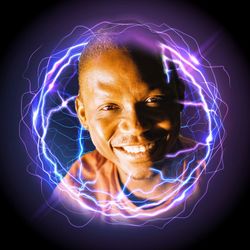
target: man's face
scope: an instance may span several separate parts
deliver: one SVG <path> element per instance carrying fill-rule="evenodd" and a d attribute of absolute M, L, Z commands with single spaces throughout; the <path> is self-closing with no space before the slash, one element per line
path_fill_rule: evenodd
<path fill-rule="evenodd" d="M 179 129 L 179 111 L 177 107 L 170 98 L 164 79 L 149 82 L 145 81 L 138 67 L 129 55 L 117 49 L 113 49 L 104 53 L 94 60 L 89 60 L 85 70 L 80 77 L 81 91 L 80 96 L 77 100 L 76 105 L 78 115 L 82 124 L 88 127 L 92 140 L 98 151 L 106 158 L 116 164 L 120 171 L 136 179 L 150 178 L 151 174 L 150 168 L 158 161 L 162 160 L 176 140 Z"/>

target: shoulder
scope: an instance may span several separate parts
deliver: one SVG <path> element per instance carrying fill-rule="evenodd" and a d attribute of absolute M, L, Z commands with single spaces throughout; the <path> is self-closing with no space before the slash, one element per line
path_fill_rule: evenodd
<path fill-rule="evenodd" d="M 61 180 L 54 191 L 54 196 L 59 194 L 59 196 L 67 196 L 68 191 L 67 190 L 72 187 L 75 187 L 72 189 L 76 190 L 81 187 L 81 186 L 84 182 L 85 181 L 90 181 L 95 180 L 98 170 L 103 166 L 106 161 L 106 159 L 96 150 L 85 154 L 74 162 L 67 173 Z"/>
<path fill-rule="evenodd" d="M 103 184 L 102 180 L 107 177 L 107 173 L 111 166 L 108 160 L 102 156 L 97 150 L 86 154 L 74 162 L 70 169 L 64 178 L 60 182 L 55 189 L 52 195 L 53 199 L 62 205 L 72 210 L 82 210 L 83 206 L 87 208 L 89 207 L 88 205 L 92 200 L 87 198 L 84 196 L 89 194 L 94 197 L 96 194 L 91 191 L 92 189 L 96 189 L 97 182 L 96 181 L 99 177 L 98 182 Z M 85 195 L 82 195 L 83 189 Z M 109 184 L 111 182 L 104 182 L 107 183 Z"/>
<path fill-rule="evenodd" d="M 64 178 L 68 179 L 76 177 L 78 178 L 82 176 L 83 179 L 91 179 L 95 177 L 95 173 L 101 168 L 107 160 L 96 150 L 93 151 L 88 153 L 83 155 L 83 156 L 75 161 Z"/>
<path fill-rule="evenodd" d="M 85 154 L 74 162 L 67 173 L 61 180 L 57 186 L 55 190 L 55 193 L 57 193 L 59 189 L 61 191 L 65 189 L 66 186 L 66 188 L 71 187 L 80 188 L 82 184 L 86 181 L 91 181 L 95 180 L 97 173 L 102 167 L 106 161 L 106 160 L 97 150 Z"/>

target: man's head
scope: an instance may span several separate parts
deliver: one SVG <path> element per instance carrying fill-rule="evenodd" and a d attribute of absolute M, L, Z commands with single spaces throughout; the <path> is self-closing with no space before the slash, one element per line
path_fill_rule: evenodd
<path fill-rule="evenodd" d="M 76 101 L 76 110 L 81 123 L 90 132 L 91 138 L 98 151 L 106 158 L 115 163 L 120 170 L 134 178 L 139 179 L 147 178 L 151 176 L 150 168 L 158 161 L 162 160 L 167 153 L 175 143 L 179 133 L 180 123 L 180 105 L 175 102 L 179 99 L 183 99 L 184 90 L 180 87 L 180 83 L 175 72 L 173 72 L 171 84 L 166 84 L 166 78 L 160 56 L 144 51 L 140 48 L 127 48 L 118 46 L 108 39 L 95 40 L 96 41 L 89 45 L 80 58 L 79 67 L 79 95 Z"/>

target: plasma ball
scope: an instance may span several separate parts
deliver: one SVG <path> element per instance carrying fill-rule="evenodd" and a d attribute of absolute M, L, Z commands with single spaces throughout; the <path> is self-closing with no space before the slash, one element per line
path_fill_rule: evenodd
<path fill-rule="evenodd" d="M 198 58 L 196 58 L 192 55 L 190 55 L 190 57 L 191 61 L 197 65 L 199 65 L 199 61 L 196 59 Z"/>
<path fill-rule="evenodd" d="M 190 39 L 188 35 L 164 24 L 159 25 L 144 23 L 116 23 L 104 21 L 90 28 L 83 26 L 78 26 L 61 40 L 49 57 L 42 58 L 37 66 L 37 79 L 29 79 L 29 91 L 23 94 L 21 102 L 22 106 L 22 118 L 20 124 L 20 137 L 33 164 L 28 173 L 35 175 L 41 180 L 43 188 L 54 189 L 61 181 L 73 163 L 85 153 L 93 150 L 89 133 L 81 126 L 74 108 L 74 104 L 77 93 L 77 69 L 79 56 L 91 39 L 101 30 L 120 36 L 126 32 L 135 30 L 139 28 L 163 38 L 160 44 L 164 69 L 166 76 L 166 84 L 169 84 L 172 71 L 168 67 L 169 63 L 174 63 L 179 76 L 186 85 L 185 101 L 181 102 L 184 107 L 181 116 L 181 134 L 191 138 L 197 143 L 194 147 L 181 150 L 165 156 L 170 159 L 175 159 L 178 166 L 178 159 L 183 155 L 196 152 L 201 146 L 204 150 L 199 158 L 188 159 L 186 177 L 182 175 L 171 178 L 164 178 L 160 170 L 152 169 L 161 176 L 161 183 L 178 183 L 171 192 L 159 201 L 155 201 L 152 205 L 156 206 L 169 200 L 165 207 L 151 213 L 147 211 L 148 204 L 139 204 L 135 209 L 118 202 L 125 196 L 129 197 L 133 194 L 125 192 L 126 186 L 125 182 L 123 190 L 114 197 L 112 202 L 102 202 L 94 199 L 89 193 L 100 192 L 96 190 L 88 190 L 88 182 L 79 178 L 77 181 L 80 187 L 78 191 L 79 195 L 84 195 L 96 205 L 91 206 L 74 197 L 72 187 L 68 187 L 64 191 L 69 193 L 77 203 L 85 209 L 101 215 L 107 218 L 107 223 L 135 226 L 156 225 L 160 228 L 164 227 L 174 219 L 187 217 L 191 215 L 193 210 L 186 209 L 185 202 L 195 191 L 200 181 L 206 180 L 206 187 L 217 172 L 223 168 L 223 144 L 225 137 L 225 132 L 223 121 L 227 112 L 227 105 L 223 102 L 217 86 L 218 80 L 211 64 L 203 55 L 194 38 Z M 121 212 L 113 213 L 106 213 L 104 207 L 117 206 Z M 173 209 L 183 203 L 183 210 Z M 219 66 L 221 72 L 225 74 L 223 66 Z M 195 208 L 200 199 L 192 204 Z M 199 196 L 204 198 L 206 190 Z M 35 54 L 30 58 L 29 62 L 34 58 Z M 121 221 L 116 218 L 123 217 Z M 194 177 L 194 172 L 199 173 Z M 172 211 L 170 216 L 167 211 Z M 27 69 L 26 75 L 30 74 Z M 76 42 L 72 45 L 72 40 Z M 89 224 L 83 223 L 82 226 Z"/>

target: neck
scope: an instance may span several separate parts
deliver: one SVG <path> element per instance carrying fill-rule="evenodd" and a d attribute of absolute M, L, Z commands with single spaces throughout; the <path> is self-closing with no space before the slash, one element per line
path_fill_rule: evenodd
<path fill-rule="evenodd" d="M 119 168 L 118 167 L 118 172 L 121 183 L 131 192 L 133 192 L 134 195 L 139 198 L 153 200 L 159 200 L 163 198 L 170 187 L 171 184 L 163 182 L 162 177 L 159 173 L 152 172 L 151 176 L 147 178 L 136 179 L 129 175 Z M 167 171 L 163 171 L 161 172 L 165 172 Z"/>

